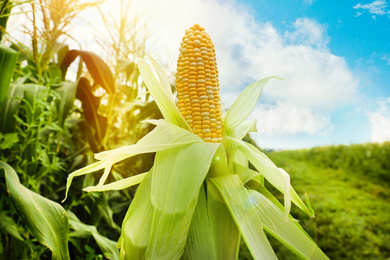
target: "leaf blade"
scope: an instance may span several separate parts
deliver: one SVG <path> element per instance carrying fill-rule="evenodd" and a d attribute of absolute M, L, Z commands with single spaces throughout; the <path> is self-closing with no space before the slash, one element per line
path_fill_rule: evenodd
<path fill-rule="evenodd" d="M 208 183 L 215 188 L 215 192 L 219 192 L 222 196 L 236 224 L 254 259 L 277 259 L 277 258 L 268 240 L 265 235 L 263 228 L 263 225 L 260 218 L 258 217 L 246 190 L 241 181 L 237 175 L 231 174 L 209 179 Z"/>
<path fill-rule="evenodd" d="M 195 143 L 188 146 L 177 148 L 159 152 L 156 155 L 153 173 L 151 200 L 155 208 L 154 212 L 151 232 L 146 257 L 152 259 L 178 259 L 182 254 L 184 249 L 188 231 L 196 204 L 201 184 L 202 184 L 210 167 L 211 161 L 219 145 L 219 144 L 203 143 Z"/>
<path fill-rule="evenodd" d="M 226 135 L 231 136 L 231 132 L 245 120 L 256 106 L 258 100 L 263 88 L 268 81 L 273 78 L 278 79 L 282 79 L 276 76 L 270 76 L 255 82 L 250 85 L 243 90 L 228 111 L 225 117 L 224 122 L 224 131 Z"/>
<path fill-rule="evenodd" d="M 31 191 L 25 187 L 19 182 L 19 178 L 14 169 L 4 162 L 0 161 L 0 169 L 4 169 L 5 173 L 8 192 L 14 203 L 18 211 L 25 221 L 33 235 L 37 238 L 39 242 L 48 247 L 52 252 L 52 259 L 69 259 L 68 244 L 68 218 L 66 213 L 62 206 L 55 202 L 47 199 L 36 193 Z"/>

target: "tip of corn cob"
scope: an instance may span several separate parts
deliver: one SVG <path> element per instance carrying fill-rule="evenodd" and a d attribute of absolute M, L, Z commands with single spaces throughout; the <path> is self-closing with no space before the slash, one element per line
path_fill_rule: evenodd
<path fill-rule="evenodd" d="M 201 137 L 204 141 L 216 143 L 221 142 L 223 130 L 222 112 L 220 98 L 220 94 L 217 65 L 214 46 L 209 36 L 205 31 L 203 27 L 196 23 L 195 25 L 186 30 L 181 44 L 179 57 L 178 57 L 176 82 L 178 99 L 178 106 L 181 113 L 188 123 L 194 133 Z"/>

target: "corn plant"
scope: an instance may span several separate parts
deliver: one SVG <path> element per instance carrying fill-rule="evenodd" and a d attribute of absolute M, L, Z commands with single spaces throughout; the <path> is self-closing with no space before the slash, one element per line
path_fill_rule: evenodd
<path fill-rule="evenodd" d="M 255 121 L 244 121 L 255 106 L 264 86 L 272 77 L 265 78 L 250 85 L 242 92 L 222 120 L 219 96 L 218 73 L 216 66 L 214 48 L 209 36 L 202 27 L 196 24 L 186 31 L 180 50 L 177 79 L 178 106 L 176 106 L 167 75 L 154 59 L 139 59 L 138 64 L 142 76 L 152 96 L 162 113 L 164 120 L 148 120 L 157 127 L 135 144 L 96 154 L 95 157 L 98 161 L 69 175 L 66 190 L 66 195 L 74 177 L 105 169 L 97 185 L 84 188 L 86 192 L 116 190 L 122 189 L 141 183 L 122 223 L 122 232 L 118 242 L 121 259 L 188 259 L 237 259 L 239 250 L 240 240 L 244 241 L 255 259 L 277 259 L 264 232 L 273 236 L 298 256 L 304 259 L 328 259 L 290 214 L 291 202 L 311 217 L 315 217 L 311 207 L 305 205 L 291 186 L 289 175 L 282 169 L 276 167 L 269 158 L 254 146 L 241 140 L 249 132 L 255 130 Z M 154 164 L 150 171 L 112 183 L 104 184 L 113 164 L 135 155 L 156 152 Z M 284 205 L 280 204 L 264 186 L 264 178 L 284 195 Z M 257 169 L 252 171 L 248 166 L 249 162 Z"/>

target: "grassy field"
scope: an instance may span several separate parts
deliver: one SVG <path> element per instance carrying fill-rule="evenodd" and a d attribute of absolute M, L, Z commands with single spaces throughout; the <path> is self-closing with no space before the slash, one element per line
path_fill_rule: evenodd
<path fill-rule="evenodd" d="M 268 156 L 274 161 L 276 165 L 283 168 L 290 174 L 292 185 L 302 197 L 306 192 L 316 213 L 316 220 L 309 219 L 295 208 L 291 211 L 293 216 L 299 219 L 304 228 L 312 237 L 316 239 L 318 244 L 331 259 L 390 259 L 390 143 L 380 144 L 371 144 L 344 146 L 335 146 L 315 148 L 308 150 L 270 152 Z M 280 259 L 297 259 L 284 248 L 278 247 L 278 254 Z"/>

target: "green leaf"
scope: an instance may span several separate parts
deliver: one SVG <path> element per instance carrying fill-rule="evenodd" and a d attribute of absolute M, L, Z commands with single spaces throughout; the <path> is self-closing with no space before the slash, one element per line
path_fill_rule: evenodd
<path fill-rule="evenodd" d="M 90 186 L 83 189 L 84 191 L 89 192 L 93 192 L 91 191 L 98 192 L 114 190 L 121 190 L 138 184 L 142 182 L 145 177 L 147 173 L 141 173 L 143 174 L 138 174 L 134 176 L 129 177 L 106 185 L 98 186 Z"/>
<path fill-rule="evenodd" d="M 217 149 L 220 144 L 206 143 L 202 142 L 159 152 L 156 155 L 153 171 L 151 201 L 155 208 L 154 212 L 151 232 L 146 257 L 150 259 L 178 259 L 183 253 L 188 231 L 196 204 L 200 188 L 205 178 L 210 167 L 211 161 Z"/>
<path fill-rule="evenodd" d="M 14 1 L 7 0 L 4 0 L 0 1 L 0 43 L 1 41 L 6 29 L 8 19 L 11 13 L 11 12 L 12 9 L 15 5 Z"/>
<path fill-rule="evenodd" d="M 240 233 L 234 220 L 226 204 L 221 196 L 219 192 L 215 193 L 215 189 L 209 187 L 208 184 L 207 195 L 207 203 L 208 215 L 214 243 L 216 254 L 216 258 L 214 258 L 218 260 L 233 259 L 237 259 L 238 257 L 240 242 Z"/>
<path fill-rule="evenodd" d="M 13 203 L 32 233 L 38 241 L 49 248 L 52 252 L 52 259 L 69 259 L 68 244 L 68 218 L 65 211 L 62 206 L 55 202 L 45 198 L 38 194 L 29 190 L 19 182 L 19 178 L 14 169 L 4 162 L 0 161 L 0 169 L 4 169 L 6 179 L 7 189 Z"/>
<path fill-rule="evenodd" d="M 1 108 L 7 96 L 14 70 L 18 59 L 19 53 L 4 45 L 0 45 L 0 108 Z M 0 39 L 2 33 L 1 31 L 2 27 L 0 25 Z M 0 20 L 4 18 L 0 17 Z"/>
<path fill-rule="evenodd" d="M 277 189 L 284 194 L 285 212 L 287 218 L 289 211 L 290 205 L 290 201 L 297 205 L 302 211 L 306 213 L 311 217 L 313 217 L 310 211 L 303 202 L 292 187 L 290 183 L 289 175 L 282 169 L 277 167 L 266 155 L 250 144 L 237 139 L 230 138 L 226 138 L 227 141 L 236 143 L 239 147 L 239 149 L 249 160 L 258 171 Z"/>
<path fill-rule="evenodd" d="M 267 77 L 254 83 L 253 83 L 244 89 L 230 108 L 227 113 L 224 120 L 224 129 L 225 135 L 235 137 L 233 136 L 237 134 L 232 133 L 249 115 L 255 107 L 260 96 L 262 90 L 265 85 L 269 80 L 273 78 L 278 79 L 282 79 L 275 76 L 270 76 L 272 77 Z"/>
<path fill-rule="evenodd" d="M 181 259 L 195 259 L 193 260 L 202 259 L 230 259 L 228 258 L 216 258 L 216 250 L 220 249 L 215 246 L 213 234 L 211 230 L 213 226 L 210 224 L 208 210 L 207 206 L 206 193 L 203 185 L 200 190 L 198 201 L 195 209 L 189 230 L 186 243 L 183 254 Z M 224 241 L 231 241 L 231 238 L 227 239 L 226 240 L 224 236 Z M 229 251 L 230 248 L 222 248 L 222 250 L 226 249 Z"/>
<path fill-rule="evenodd" d="M 58 116 L 59 126 L 63 128 L 65 120 L 66 119 L 69 113 L 69 112 L 73 105 L 76 93 L 77 84 L 73 82 L 63 81 L 62 83 L 61 81 L 61 86 L 55 90 L 59 95 L 59 97 L 56 101 L 57 111 Z"/>
<path fill-rule="evenodd" d="M 208 183 L 215 193 L 220 192 L 238 228 L 254 259 L 277 259 L 277 258 L 264 232 L 261 219 L 257 213 L 257 209 L 254 206 L 248 194 L 248 192 L 237 175 L 233 174 L 209 179 Z"/>
<path fill-rule="evenodd" d="M 254 118 L 253 120 L 250 120 L 244 121 L 238 125 L 238 126 L 233 129 L 230 129 L 229 132 L 229 136 L 233 138 L 240 139 L 244 138 L 249 132 L 257 132 L 257 128 L 256 127 L 257 122 Z"/>
<path fill-rule="evenodd" d="M 160 110 L 165 120 L 168 122 L 189 130 L 190 128 L 186 121 L 182 116 L 179 110 L 174 101 L 172 93 L 170 84 L 165 72 L 163 70 L 158 64 L 157 62 L 150 58 L 151 66 L 143 59 L 138 59 L 140 73 L 147 86 L 147 87 Z M 159 78 L 158 80 L 153 72 L 153 68 L 155 70 Z"/>
<path fill-rule="evenodd" d="M 7 149 L 11 148 L 13 145 L 19 141 L 18 134 L 16 133 L 8 133 L 4 135 L 1 134 L 1 131 L 0 133 L 0 150 Z"/>
<path fill-rule="evenodd" d="M 294 222 L 290 220 L 286 221 L 283 213 L 275 204 L 270 201 L 263 195 L 253 190 L 249 190 L 248 193 L 250 201 L 257 210 L 259 216 L 267 232 L 268 232 L 276 238 L 293 252 L 303 259 L 323 260 L 329 259 L 313 241 L 299 228 L 298 228 Z"/>
<path fill-rule="evenodd" d="M 26 111 L 27 122 L 32 122 L 41 114 L 41 110 L 38 105 L 38 104 L 42 99 L 45 90 L 46 91 L 47 90 L 45 86 L 34 84 L 23 84 L 22 86 L 24 90 L 24 99 L 25 99 L 28 106 L 28 108 Z"/>
<path fill-rule="evenodd" d="M 24 95 L 24 92 L 23 85 L 15 84 L 11 84 L 11 86 L 9 89 L 8 96 L 3 104 L 3 106 L 0 111 L 0 131 L 3 133 L 11 133 L 15 131 L 16 123 L 15 115 L 17 115 L 21 101 Z"/>
<path fill-rule="evenodd" d="M 98 232 L 95 226 L 89 225 L 86 224 L 81 222 L 73 212 L 69 211 L 67 211 L 67 213 L 69 217 L 69 222 L 73 229 L 79 232 L 84 232 L 89 234 L 93 236 L 95 240 L 105 257 L 109 259 L 119 259 L 119 251 L 116 247 L 116 242 L 109 239 Z"/>
<path fill-rule="evenodd" d="M 151 170 L 146 176 L 138 188 L 134 198 L 124 219 L 122 227 L 122 232 L 118 244 L 121 248 L 120 253 L 120 259 L 132 260 L 145 259 L 145 254 L 149 239 L 150 232 L 154 209 L 150 198 L 151 192 L 151 185 L 153 170 Z"/>
<path fill-rule="evenodd" d="M 69 188 L 74 177 L 83 175 L 106 168 L 105 172 L 99 182 L 99 186 L 102 186 L 106 179 L 112 165 L 120 161 L 138 154 L 155 152 L 173 148 L 198 142 L 204 142 L 198 136 L 188 131 L 167 122 L 160 122 L 157 127 L 153 129 L 150 133 L 145 136 L 135 144 L 108 151 L 103 152 L 95 155 L 95 159 L 102 160 L 97 162 L 76 171 L 70 174 L 67 179 L 65 201 L 67 196 Z"/>
<path fill-rule="evenodd" d="M 8 234 L 17 239 L 22 241 L 24 240 L 20 235 L 18 230 L 18 226 L 11 217 L 7 216 L 5 213 L 1 212 L 0 213 L 0 233 Z"/>

